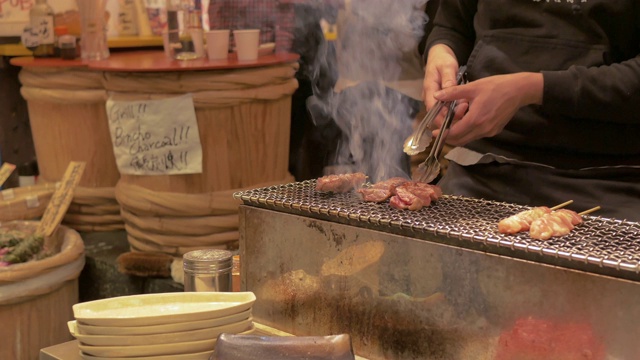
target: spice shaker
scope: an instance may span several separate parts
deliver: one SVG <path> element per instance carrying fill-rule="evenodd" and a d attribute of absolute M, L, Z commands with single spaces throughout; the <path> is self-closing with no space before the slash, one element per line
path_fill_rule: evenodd
<path fill-rule="evenodd" d="M 218 292 L 228 292 L 232 291 L 232 270 L 233 264 L 232 253 L 226 250 L 212 249 L 198 250 L 188 252 L 183 255 L 184 287 L 184 291 L 207 292 L 207 291 Z"/>

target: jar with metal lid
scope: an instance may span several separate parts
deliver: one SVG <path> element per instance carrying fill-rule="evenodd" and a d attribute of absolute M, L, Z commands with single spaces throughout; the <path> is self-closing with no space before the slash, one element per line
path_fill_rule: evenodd
<path fill-rule="evenodd" d="M 228 292 L 232 291 L 232 272 L 233 264 L 232 253 L 226 250 L 212 249 L 198 250 L 188 252 L 183 255 L 184 287 L 184 291 L 207 292 L 207 291 Z"/>

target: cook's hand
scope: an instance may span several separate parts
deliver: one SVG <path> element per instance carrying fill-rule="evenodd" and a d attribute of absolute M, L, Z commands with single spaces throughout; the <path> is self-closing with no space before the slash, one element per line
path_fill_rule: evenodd
<path fill-rule="evenodd" d="M 438 100 L 433 96 L 437 91 L 457 85 L 457 78 L 459 66 L 453 50 L 444 44 L 436 44 L 429 51 L 427 63 L 425 70 L 425 77 L 423 83 L 423 90 L 422 95 L 427 110 L 431 109 Z M 460 119 L 468 109 L 468 104 L 466 100 L 459 99 L 458 104 L 455 110 L 454 120 Z M 440 128 L 448 109 L 444 106 L 432 125 L 432 128 Z"/>
<path fill-rule="evenodd" d="M 447 136 L 446 142 L 452 145 L 461 146 L 477 139 L 494 136 L 500 132 L 522 106 L 542 103 L 543 85 L 543 78 L 541 73 L 517 73 L 506 75 L 497 75 L 477 80 L 467 84 L 444 88 L 434 93 L 435 100 L 450 101 L 462 99 L 468 100 L 468 111 L 458 120 L 453 122 Z M 434 136 L 437 136 L 438 130 L 434 130 Z M 456 113 L 461 112 L 456 108 Z"/>
<path fill-rule="evenodd" d="M 423 82 L 423 89 L 422 96 L 427 110 L 431 109 L 437 101 L 433 96 L 439 90 L 453 86 L 457 84 L 457 74 L 459 66 L 454 53 L 447 45 L 437 44 L 432 47 L 429 52 L 425 69 L 425 76 Z"/>

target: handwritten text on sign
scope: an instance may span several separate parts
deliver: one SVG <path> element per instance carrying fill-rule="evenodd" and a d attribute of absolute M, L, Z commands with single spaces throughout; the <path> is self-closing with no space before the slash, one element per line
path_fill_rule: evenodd
<path fill-rule="evenodd" d="M 202 173 L 202 151 L 192 96 L 187 94 L 182 96 L 160 100 L 126 101 L 113 100 L 111 97 L 107 102 L 107 111 L 112 142 L 117 165 L 121 174 L 142 175 L 162 175 Z"/>

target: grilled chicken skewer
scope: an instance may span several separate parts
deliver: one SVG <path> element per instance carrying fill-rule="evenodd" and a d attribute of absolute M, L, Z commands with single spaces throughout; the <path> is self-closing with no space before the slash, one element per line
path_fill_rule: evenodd
<path fill-rule="evenodd" d="M 530 227 L 530 236 L 535 239 L 542 240 L 548 240 L 552 237 L 564 236 L 570 233 L 576 226 L 583 222 L 582 216 L 600 209 L 599 206 L 580 213 L 579 214 L 571 210 L 565 209 L 560 209 L 544 215 L 533 222 Z"/>
<path fill-rule="evenodd" d="M 543 216 L 572 203 L 573 199 L 550 208 L 542 206 L 523 211 L 502 220 L 498 224 L 498 229 L 500 233 L 507 234 L 513 234 L 524 231 L 528 231 L 533 221 Z"/>

